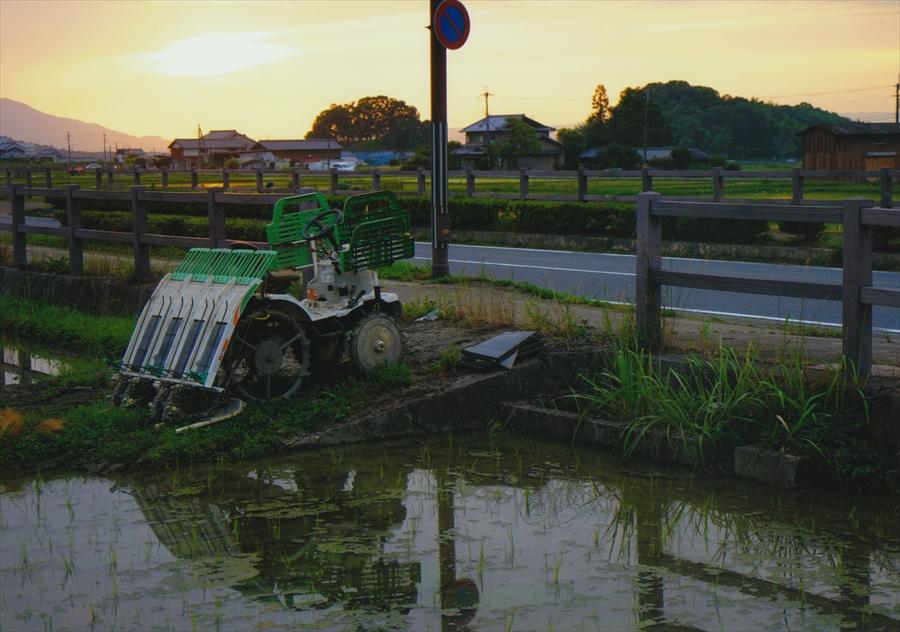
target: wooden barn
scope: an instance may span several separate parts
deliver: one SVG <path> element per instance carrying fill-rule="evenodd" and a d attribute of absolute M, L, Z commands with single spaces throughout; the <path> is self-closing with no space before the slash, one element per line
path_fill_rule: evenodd
<path fill-rule="evenodd" d="M 830 125 L 814 125 L 801 132 L 803 149 L 803 168 L 814 170 L 833 170 L 874 171 L 883 168 L 900 169 L 900 160 L 897 155 L 900 150 L 900 124 L 892 123 L 843 123 Z"/>

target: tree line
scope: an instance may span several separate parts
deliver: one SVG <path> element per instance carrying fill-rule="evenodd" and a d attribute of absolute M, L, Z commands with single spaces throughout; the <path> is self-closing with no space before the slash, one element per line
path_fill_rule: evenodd
<path fill-rule="evenodd" d="M 559 129 L 557 138 L 565 150 L 565 168 L 579 167 L 581 154 L 588 149 L 597 149 L 596 167 L 634 168 L 642 161 L 635 148 L 673 146 L 674 167 L 681 168 L 691 161 L 688 148 L 700 149 L 713 156 L 713 164 L 723 164 L 726 159 L 762 158 L 776 160 L 799 156 L 801 151 L 799 132 L 810 125 L 848 122 L 846 118 L 805 103 L 789 106 L 720 94 L 712 88 L 692 85 L 684 81 L 671 81 L 623 89 L 615 106 L 610 106 L 606 87 L 600 83 L 594 91 L 587 120 L 572 128 Z M 355 149 L 390 149 L 416 152 L 416 157 L 407 167 L 427 166 L 430 141 L 430 121 L 421 119 L 418 109 L 400 100 L 379 94 L 342 104 L 333 104 L 318 114 L 306 138 L 329 137 Z M 517 157 L 533 148 L 536 141 L 527 125 L 518 126 L 514 123 L 506 140 L 491 148 L 486 160 L 493 165 L 514 165 Z"/>
<path fill-rule="evenodd" d="M 805 103 L 794 106 L 781 105 L 740 97 L 723 96 L 712 88 L 692 85 L 684 81 L 672 81 L 664 83 L 651 83 L 639 88 L 630 87 L 623 90 L 616 105 L 610 108 L 606 88 L 601 84 L 597 86 L 592 97 L 591 112 L 584 122 L 572 128 L 558 130 L 558 140 L 566 147 L 566 166 L 577 166 L 579 155 L 587 149 L 598 149 L 598 167 L 634 167 L 640 159 L 633 148 L 672 146 L 683 149 L 696 148 L 714 156 L 713 162 L 721 162 L 725 159 L 760 158 L 777 160 L 800 156 L 801 150 L 799 132 L 811 125 L 847 122 L 846 118 Z"/>

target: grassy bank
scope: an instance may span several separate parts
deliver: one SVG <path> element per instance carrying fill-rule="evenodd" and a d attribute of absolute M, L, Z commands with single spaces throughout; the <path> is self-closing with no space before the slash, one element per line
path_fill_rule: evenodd
<path fill-rule="evenodd" d="M 585 388 L 574 395 L 586 413 L 628 422 L 622 443 L 627 456 L 647 432 L 660 432 L 699 469 L 729 462 L 736 446 L 755 445 L 817 458 L 830 479 L 844 486 L 898 487 L 888 423 L 871 418 L 864 382 L 840 366 L 814 377 L 807 372 L 799 355 L 790 355 L 775 366 L 762 363 L 752 345 L 741 354 L 731 348 L 721 347 L 707 358 L 688 358 L 684 367 L 667 368 L 655 357 L 631 342 L 624 344 L 618 341 L 609 367 L 598 375 L 582 376 Z"/>
<path fill-rule="evenodd" d="M 119 358 L 124 351 L 135 323 L 131 318 L 110 316 L 89 316 L 66 308 L 29 300 L 0 296 L 0 331 L 13 333 L 18 337 L 41 343 L 52 349 L 71 351 L 94 358 Z"/>

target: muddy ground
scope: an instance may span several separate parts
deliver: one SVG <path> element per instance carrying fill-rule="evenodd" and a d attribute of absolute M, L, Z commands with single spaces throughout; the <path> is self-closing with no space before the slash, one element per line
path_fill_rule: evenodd
<path fill-rule="evenodd" d="M 412 383 L 410 387 L 385 393 L 384 398 L 397 403 L 420 396 L 424 392 L 439 390 L 455 377 L 473 370 L 446 360 L 454 355 L 446 351 L 454 347 L 462 348 L 479 343 L 510 328 L 493 326 L 469 326 L 439 319 L 434 321 L 405 321 L 400 323 L 405 345 L 404 363 L 411 369 Z M 81 386 L 75 387 L 58 385 L 51 376 L 26 385 L 7 385 L 0 387 L 0 408 L 13 408 L 24 413 L 30 412 L 61 416 L 74 406 L 95 402 L 112 394 L 112 385 L 94 388 Z M 301 387 L 301 392 L 295 397 L 303 397 L 303 392 L 333 386 L 355 372 L 346 352 L 341 361 L 335 365 L 319 368 Z M 543 336 L 546 349 L 567 348 L 563 341 Z M 369 403 L 374 406 L 380 402 L 381 397 Z"/>

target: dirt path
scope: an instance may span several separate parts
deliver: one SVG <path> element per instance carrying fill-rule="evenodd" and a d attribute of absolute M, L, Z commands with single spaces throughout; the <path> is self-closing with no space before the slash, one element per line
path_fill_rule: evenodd
<path fill-rule="evenodd" d="M 405 304 L 423 303 L 428 301 L 457 310 L 473 321 L 501 325 L 512 325 L 522 328 L 541 328 L 566 332 L 585 325 L 599 331 L 620 332 L 629 314 L 617 309 L 576 305 L 567 305 L 531 297 L 483 284 L 449 285 L 385 281 L 386 290 L 396 292 Z M 752 343 L 768 358 L 776 360 L 787 352 L 800 351 L 812 362 L 824 364 L 837 362 L 841 354 L 840 332 L 835 329 L 834 336 L 802 335 L 795 329 L 782 323 L 748 322 L 697 317 L 664 317 L 665 344 L 676 351 L 712 351 L 721 344 L 743 350 Z M 873 338 L 874 375 L 900 378 L 900 339 L 884 334 L 876 334 Z"/>

